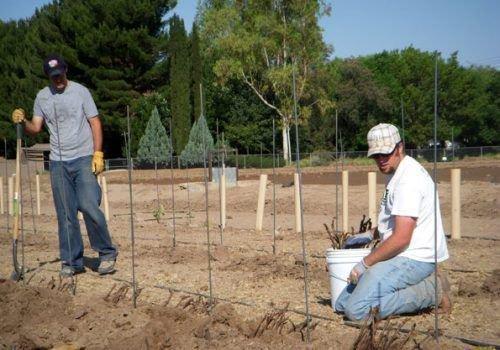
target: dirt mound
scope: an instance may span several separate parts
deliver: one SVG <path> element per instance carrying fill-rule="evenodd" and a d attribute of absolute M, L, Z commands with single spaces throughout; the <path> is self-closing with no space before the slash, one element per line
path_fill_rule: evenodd
<path fill-rule="evenodd" d="M 275 348 L 296 348 L 303 343 L 304 333 L 304 325 L 294 324 L 288 317 L 285 311 L 272 311 L 255 319 L 245 319 L 229 304 L 217 304 L 212 308 L 206 299 L 185 296 L 174 306 L 147 306 L 131 309 L 128 302 L 110 302 L 107 297 L 99 298 L 94 297 L 80 299 L 71 297 L 67 292 L 58 291 L 65 285 L 56 283 L 52 288 L 26 286 L 10 281 L 0 280 L 0 349 L 49 349 L 63 345 L 67 349 L 162 349 L 169 348 L 182 349 L 205 348 L 248 348 L 252 349 Z"/>
<path fill-rule="evenodd" d="M 493 298 L 493 297 L 498 298 L 500 295 L 500 269 L 497 269 L 493 271 L 492 275 L 486 278 L 481 288 L 481 290 L 489 295 Z"/>
<path fill-rule="evenodd" d="M 64 293 L 40 287 L 26 287 L 11 281 L 1 280 L 0 285 L 0 327 L 0 348 L 13 346 L 18 349 L 51 348 L 54 344 L 68 340 L 69 335 L 74 328 L 72 321 L 73 307 L 70 296 Z"/>

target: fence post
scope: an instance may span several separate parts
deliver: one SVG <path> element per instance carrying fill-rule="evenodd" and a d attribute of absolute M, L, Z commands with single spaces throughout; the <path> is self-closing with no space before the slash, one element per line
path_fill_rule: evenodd
<path fill-rule="evenodd" d="M 480 157 L 482 161 L 483 155 L 483 148 L 481 145 L 480 150 Z"/>

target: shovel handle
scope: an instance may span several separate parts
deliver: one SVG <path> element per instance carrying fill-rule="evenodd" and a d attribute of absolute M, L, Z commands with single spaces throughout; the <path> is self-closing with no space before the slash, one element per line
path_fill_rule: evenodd
<path fill-rule="evenodd" d="M 19 207 L 20 199 L 19 197 L 20 193 L 20 171 L 21 173 L 20 165 L 21 151 L 22 143 L 21 145 L 22 135 L 23 129 L 21 123 L 16 123 L 16 132 L 17 136 L 16 145 L 16 161 L 15 184 L 14 188 L 13 209 L 14 218 L 13 229 L 13 239 L 17 241 L 18 235 L 19 227 L 20 205 Z"/>

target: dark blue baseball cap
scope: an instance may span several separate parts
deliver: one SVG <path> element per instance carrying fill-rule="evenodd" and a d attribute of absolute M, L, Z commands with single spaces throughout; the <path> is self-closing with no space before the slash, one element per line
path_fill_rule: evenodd
<path fill-rule="evenodd" d="M 43 67 L 44 71 L 45 74 L 49 77 L 53 77 L 59 75 L 60 75 L 66 72 L 67 67 L 66 63 L 62 57 L 56 54 L 50 54 L 44 61 Z"/>

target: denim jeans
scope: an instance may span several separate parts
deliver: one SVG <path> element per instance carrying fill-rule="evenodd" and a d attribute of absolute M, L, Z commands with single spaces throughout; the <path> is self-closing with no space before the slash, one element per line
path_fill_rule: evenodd
<path fill-rule="evenodd" d="M 92 249 L 98 252 L 100 261 L 115 260 L 118 252 L 112 243 L 104 215 L 99 207 L 101 199 L 101 190 L 96 178 L 91 169 L 92 156 L 86 156 L 68 161 L 50 161 L 50 171 L 53 196 L 58 220 L 59 248 L 62 264 L 78 268 L 83 267 L 83 256 L 84 250 L 79 221 L 77 215 L 78 211 L 82 212 L 90 243 Z"/>
<path fill-rule="evenodd" d="M 352 320 L 361 320 L 366 319 L 372 307 L 379 307 L 378 318 L 384 318 L 396 314 L 412 313 L 435 305 L 435 286 L 433 274 L 435 263 L 422 262 L 398 256 L 391 259 L 380 262 L 368 268 L 360 278 L 357 285 L 349 284 L 340 294 L 335 304 L 335 311 L 344 312 L 347 317 Z"/>

